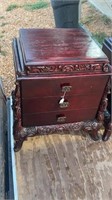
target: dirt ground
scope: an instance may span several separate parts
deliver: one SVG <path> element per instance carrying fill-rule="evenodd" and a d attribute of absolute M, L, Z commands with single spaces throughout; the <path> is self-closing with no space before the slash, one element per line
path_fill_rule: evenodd
<path fill-rule="evenodd" d="M 15 77 L 13 63 L 12 46 L 12 42 L 13 38 L 18 36 L 18 32 L 20 28 L 50 28 L 55 27 L 52 9 L 50 4 L 50 0 L 45 0 L 49 2 L 49 6 L 46 8 L 40 9 L 33 11 L 29 11 L 25 10 L 22 6 L 23 5 L 27 3 L 33 3 L 37 1 L 33 0 L 21 0 L 17 1 L 13 0 L 1 0 L 0 7 L 0 75 L 2 78 L 5 90 L 5 95 L 9 96 L 14 87 Z M 106 17 L 102 16 L 97 10 L 86 1 L 83 0 L 81 6 L 80 21 L 88 28 L 90 32 L 95 33 L 105 32 L 108 36 L 112 36 L 112 22 L 108 21 Z M 15 4 L 21 6 L 17 8 L 10 11 L 6 11 L 9 5 L 12 5 L 10 4 Z"/>

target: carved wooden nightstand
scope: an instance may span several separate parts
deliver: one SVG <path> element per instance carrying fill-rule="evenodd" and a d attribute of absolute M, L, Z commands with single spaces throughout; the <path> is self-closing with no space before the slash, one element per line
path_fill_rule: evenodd
<path fill-rule="evenodd" d="M 21 29 L 19 33 L 19 38 L 13 40 L 13 48 L 16 77 L 16 88 L 12 95 L 13 97 L 14 123 L 15 152 L 21 148 L 23 142 L 27 137 L 42 133 L 53 133 L 57 129 L 61 129 L 65 130 L 72 127 L 75 131 L 81 129 L 88 131 L 94 140 L 98 140 L 99 138 L 97 133 L 104 121 L 104 111 L 106 110 L 107 104 L 108 83 L 111 75 L 111 67 L 107 58 L 98 46 L 84 30 L 81 28 L 79 29 Z"/>

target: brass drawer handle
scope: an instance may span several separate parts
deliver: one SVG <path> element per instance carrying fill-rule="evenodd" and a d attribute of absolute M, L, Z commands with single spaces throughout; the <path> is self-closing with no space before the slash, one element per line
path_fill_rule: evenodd
<path fill-rule="evenodd" d="M 70 92 L 72 87 L 73 86 L 68 85 L 64 85 L 63 87 L 62 85 L 62 92 Z"/>
<path fill-rule="evenodd" d="M 65 84 L 61 85 L 61 89 L 63 93 L 63 95 L 62 95 L 60 100 L 59 103 L 59 104 L 61 108 L 68 107 L 69 103 L 65 100 L 65 96 L 67 92 L 71 92 L 70 91 L 72 87 L 72 85 L 71 87 L 69 83 L 63 83 Z"/>
<path fill-rule="evenodd" d="M 59 102 L 60 109 L 61 108 L 67 108 L 69 106 L 69 102 L 65 100 L 64 102 L 60 104 Z"/>
<path fill-rule="evenodd" d="M 62 115 L 58 115 L 57 118 L 57 122 L 60 123 L 64 123 L 66 120 L 66 116 Z"/>

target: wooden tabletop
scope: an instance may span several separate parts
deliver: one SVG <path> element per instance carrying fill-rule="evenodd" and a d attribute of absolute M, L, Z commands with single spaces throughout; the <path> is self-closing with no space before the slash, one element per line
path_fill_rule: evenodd
<path fill-rule="evenodd" d="M 32 64 L 30 65 L 55 64 L 75 64 L 81 62 L 89 62 L 94 61 L 92 62 L 99 61 L 107 61 L 107 58 L 100 48 L 88 34 L 84 29 L 80 28 L 76 29 L 21 29 L 19 35 L 20 33 L 20 44 L 21 44 L 24 57 L 24 61 L 26 65 Z"/>

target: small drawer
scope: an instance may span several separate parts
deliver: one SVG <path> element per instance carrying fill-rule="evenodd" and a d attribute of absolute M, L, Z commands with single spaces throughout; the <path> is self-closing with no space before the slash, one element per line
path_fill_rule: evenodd
<path fill-rule="evenodd" d="M 108 79 L 108 76 L 102 76 L 96 75 L 98 76 L 73 76 L 69 77 L 67 76 L 63 77 L 58 76 L 60 77 L 38 77 L 35 79 L 30 79 L 32 78 L 21 80 L 21 92 L 22 98 L 39 98 L 51 96 L 62 96 L 66 90 L 66 95 L 70 96 L 73 95 L 85 95 L 95 93 L 97 92 L 102 93 L 104 89 Z"/>
<path fill-rule="evenodd" d="M 96 115 L 97 111 L 97 109 L 83 109 L 79 110 L 76 110 L 60 112 L 51 112 L 30 114 L 22 114 L 22 126 L 25 127 L 35 126 L 52 125 L 59 124 L 70 123 L 83 121 L 90 120 L 94 119 Z"/>
<path fill-rule="evenodd" d="M 60 111 L 67 110 L 85 109 L 98 108 L 99 106 L 100 101 L 102 96 L 102 94 L 97 92 L 96 94 L 90 94 L 85 96 L 79 95 L 75 96 L 65 96 L 65 99 L 63 103 L 61 104 L 59 103 L 61 98 L 62 97 L 54 97 L 36 98 L 28 99 L 22 99 L 22 110 L 23 114 L 28 114 L 44 112 L 48 112 L 60 110 Z"/>

